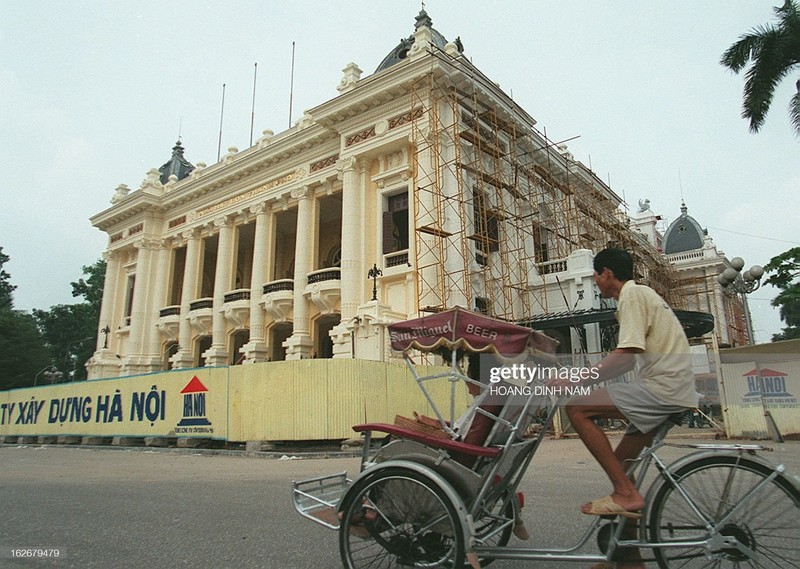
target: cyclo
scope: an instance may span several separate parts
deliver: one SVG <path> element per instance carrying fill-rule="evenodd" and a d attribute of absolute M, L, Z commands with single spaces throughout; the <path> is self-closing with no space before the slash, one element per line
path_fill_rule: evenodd
<path fill-rule="evenodd" d="M 782 465 L 773 465 L 756 453 L 767 449 L 757 444 L 672 444 L 665 441 L 666 432 L 683 417 L 676 417 L 659 427 L 652 444 L 628 468 L 647 502 L 638 522 L 621 517 L 594 517 L 577 543 L 561 550 L 509 546 L 512 535 L 523 541 L 529 537 L 521 515 L 524 497 L 517 488 L 559 410 L 559 403 L 537 389 L 515 389 L 516 396 L 497 401 L 497 384 L 486 380 L 485 358 L 499 365 L 524 360 L 526 366 L 553 365 L 556 342 L 543 334 L 458 308 L 389 326 L 393 349 L 400 351 L 436 416 L 418 426 L 374 423 L 355 425 L 354 431 L 365 434 L 360 473 L 351 480 L 341 473 L 292 483 L 295 509 L 303 516 L 338 532 L 341 561 L 347 569 L 397 567 L 478 569 L 497 559 L 614 563 L 628 547 L 651 551 L 659 567 L 797 567 L 800 556 L 800 488 Z M 450 363 L 447 371 L 420 376 L 410 354 L 412 350 L 442 355 Z M 450 404 L 445 417 L 431 396 L 428 381 L 450 381 Z M 466 383 L 475 400 L 456 417 L 455 394 L 460 382 Z M 691 448 L 691 453 L 669 464 L 656 454 L 664 445 Z M 586 553 L 586 546 L 595 533 L 600 553 Z M 372 443 L 374 433 L 382 433 L 388 442 L 374 449 Z M 544 418 L 537 433 L 531 427 L 537 417 Z M 625 524 L 635 524 L 635 540 Z M 641 486 L 646 478 L 650 486 L 645 492 Z"/>

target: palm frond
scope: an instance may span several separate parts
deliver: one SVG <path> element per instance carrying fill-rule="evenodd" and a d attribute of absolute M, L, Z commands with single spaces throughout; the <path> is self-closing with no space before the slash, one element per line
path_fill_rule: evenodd
<path fill-rule="evenodd" d="M 753 57 L 755 53 L 759 50 L 762 40 L 761 36 L 753 33 L 740 36 L 739 40 L 732 45 L 725 51 L 720 60 L 720 63 L 735 73 L 739 73 Z"/>
<path fill-rule="evenodd" d="M 795 131 L 795 135 L 800 138 L 800 87 L 798 87 L 798 92 L 790 99 L 789 110 L 790 121 Z M 800 84 L 800 80 L 798 80 L 798 84 Z"/>
<path fill-rule="evenodd" d="M 753 55 L 753 61 L 746 74 L 744 90 L 742 117 L 750 120 L 750 128 L 751 132 L 757 132 L 763 124 L 771 104 L 775 88 L 790 70 L 785 57 L 785 37 L 781 29 L 763 27 L 761 33 L 759 47 Z"/>
<path fill-rule="evenodd" d="M 754 28 L 727 49 L 719 62 L 737 74 L 747 67 L 743 95 L 742 117 L 749 120 L 750 132 L 758 132 L 764 122 L 771 105 L 775 88 L 796 66 L 800 65 L 800 6 L 796 0 L 785 0 L 782 6 L 773 9 L 778 22 L 774 25 L 762 25 Z M 800 93 L 792 99 L 789 109 L 791 122 L 796 133 L 800 136 Z"/>

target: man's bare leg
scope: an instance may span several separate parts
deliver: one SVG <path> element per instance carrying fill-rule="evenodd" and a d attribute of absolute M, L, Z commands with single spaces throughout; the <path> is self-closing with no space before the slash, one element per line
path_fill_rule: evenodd
<path fill-rule="evenodd" d="M 574 397 L 567 403 L 567 412 L 573 427 L 587 448 L 607 474 L 613 486 L 612 499 L 616 504 L 628 511 L 638 511 L 644 507 L 644 500 L 627 475 L 621 461 L 636 457 L 648 441 L 647 435 L 623 437 L 616 454 L 606 435 L 594 422 L 594 418 L 612 418 L 621 419 L 625 418 L 615 406 L 604 387 L 593 391 L 590 395 Z M 585 512 L 590 505 L 586 504 L 581 508 Z"/>
<path fill-rule="evenodd" d="M 625 418 L 614 405 L 605 389 L 598 389 L 589 396 L 573 398 L 568 405 L 567 410 L 574 427 L 584 443 L 606 472 L 614 485 L 615 493 L 611 496 L 619 505 L 633 511 L 644 507 L 644 501 L 633 484 L 632 478 L 628 478 L 625 472 L 631 463 L 652 440 L 655 433 L 641 434 L 626 434 L 613 452 L 606 434 L 594 423 L 593 419 L 601 417 L 614 418 Z M 611 465 L 611 470 L 616 477 L 622 476 L 642 502 L 622 502 L 611 474 L 600 459 Z M 624 552 L 625 561 L 619 562 L 614 566 L 623 569 L 644 569 L 645 565 L 641 560 L 641 555 L 638 548 L 629 548 Z M 635 522 L 627 522 L 623 534 L 623 539 L 630 540 L 637 538 Z M 603 569 L 610 565 L 602 562 L 592 568 Z M 623 483 L 623 492 L 630 492 L 629 488 Z M 582 510 L 587 510 L 590 504 L 583 504 Z M 641 504 L 637 507 L 628 505 L 632 503 Z"/>

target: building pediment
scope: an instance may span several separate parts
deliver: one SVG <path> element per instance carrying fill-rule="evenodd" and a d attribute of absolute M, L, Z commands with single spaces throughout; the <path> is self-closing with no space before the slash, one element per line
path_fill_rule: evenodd
<path fill-rule="evenodd" d="M 138 190 L 125 197 L 125 198 L 118 203 L 102 212 L 90 218 L 92 225 L 103 231 L 111 232 L 116 225 L 141 214 L 146 211 L 151 211 L 158 210 L 161 202 L 160 197 Z"/>

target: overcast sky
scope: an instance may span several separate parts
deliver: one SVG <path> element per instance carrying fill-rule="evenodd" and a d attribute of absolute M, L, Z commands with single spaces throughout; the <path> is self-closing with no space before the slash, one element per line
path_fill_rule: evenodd
<path fill-rule="evenodd" d="M 164 2 L 0 0 L 0 196 L 0 246 L 12 259 L 4 268 L 11 274 L 17 308 L 25 310 L 72 302 L 70 282 L 81 278 L 81 266 L 94 263 L 106 248 L 107 236 L 91 226 L 89 217 L 106 209 L 119 183 L 138 189 L 148 169 L 166 163 L 179 134 L 191 163 L 217 161 L 222 85 L 226 84 L 222 147 L 249 147 L 255 63 L 259 65 L 255 93 L 255 140 L 265 128 L 278 132 L 288 128 L 292 43 L 296 43 L 292 122 L 308 110 L 336 96 L 342 68 L 352 60 L 369 75 L 400 39 L 410 35 L 421 2 L 408 0 Z M 636 211 L 638 199 L 649 198 L 653 210 L 672 222 L 680 213 L 681 199 L 728 257 L 742 256 L 749 265 L 767 263 L 771 257 L 800 244 L 800 141 L 792 134 L 786 109 L 797 77 L 791 76 L 778 88 L 764 129 L 754 136 L 740 115 L 743 80 L 718 64 L 721 53 L 745 31 L 773 20 L 772 7 L 783 0 L 604 2 L 561 0 L 498 1 L 428 0 L 424 4 L 435 26 L 449 41 L 461 36 L 466 56 L 528 111 L 553 141 L 577 137 L 568 144 L 575 157 L 590 166 Z M 776 311 L 768 305 L 776 290 L 765 286 L 750 297 L 758 341 L 766 341 L 782 327 Z"/>

